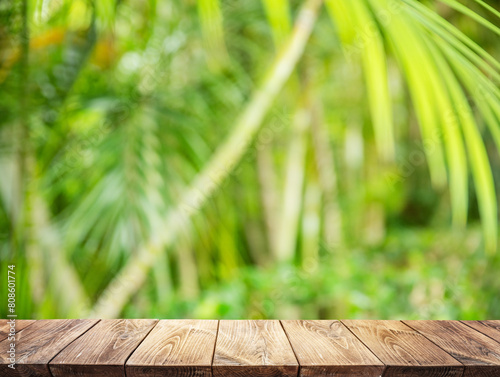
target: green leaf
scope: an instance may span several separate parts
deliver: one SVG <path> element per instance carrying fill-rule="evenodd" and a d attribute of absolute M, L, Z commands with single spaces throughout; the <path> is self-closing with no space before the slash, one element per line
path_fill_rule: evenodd
<path fill-rule="evenodd" d="M 500 35 L 500 28 L 490 22 L 472 10 L 455 0 L 439 0 L 448 5 L 452 8 L 462 13 L 467 16 L 476 21 L 490 30 L 499 35 Z"/>
<path fill-rule="evenodd" d="M 428 47 L 429 38 L 418 25 L 410 19 L 405 11 L 406 4 L 402 4 L 393 12 L 393 16 L 388 20 L 380 17 L 389 11 L 391 4 L 391 0 L 369 0 L 375 14 L 379 15 L 379 20 L 387 37 L 393 45 L 394 52 L 399 59 L 408 82 L 409 89 L 412 94 L 419 117 L 423 140 L 430 163 L 431 177 L 436 181 L 436 167 L 443 168 L 441 157 L 441 145 L 444 145 L 449 174 L 451 199 L 453 212 L 453 222 L 458 225 L 463 225 L 466 221 L 468 204 L 467 185 L 467 166 L 463 142 L 457 128 L 450 125 L 448 118 L 453 112 L 452 102 L 446 86 L 441 77 L 437 66 Z M 436 151 L 438 158 L 433 157 Z M 442 184 L 442 179 L 437 181 Z"/>
<path fill-rule="evenodd" d="M 226 65 L 228 57 L 224 37 L 223 17 L 220 5 L 219 0 L 198 0 L 198 10 L 204 44 L 204 49 L 207 56 L 208 64 L 212 69 L 217 70 Z"/>
<path fill-rule="evenodd" d="M 290 34 L 291 28 L 290 7 L 289 0 L 262 0 L 266 14 L 268 20 L 271 27 L 272 32 L 275 45 L 278 50 L 281 47 L 288 36 Z"/>
<path fill-rule="evenodd" d="M 386 55 L 382 36 L 369 9 L 364 1 L 345 1 L 327 0 L 326 4 L 333 21 L 337 26 L 341 38 L 345 46 L 346 57 L 351 65 L 356 59 L 356 55 L 360 54 L 366 81 L 367 93 L 370 105 L 370 110 L 372 117 L 376 143 L 379 154 L 386 160 L 394 159 L 395 152 L 392 107 L 388 83 Z"/>

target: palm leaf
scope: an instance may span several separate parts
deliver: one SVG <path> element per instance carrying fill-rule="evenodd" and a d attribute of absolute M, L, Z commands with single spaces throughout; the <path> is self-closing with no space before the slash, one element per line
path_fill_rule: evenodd
<path fill-rule="evenodd" d="M 500 28 L 490 22 L 472 10 L 455 0 L 439 0 L 452 8 L 460 12 L 474 20 L 500 36 Z"/>
<path fill-rule="evenodd" d="M 416 23 L 410 21 L 404 12 L 400 12 L 383 28 L 392 43 L 395 53 L 403 64 L 409 87 L 421 108 L 416 110 L 421 113 L 420 125 L 422 129 L 422 136 L 427 147 L 427 155 L 431 155 L 431 162 L 434 150 L 444 143 L 449 171 L 450 187 L 454 224 L 465 224 L 467 209 L 467 167 L 464 148 L 458 129 L 450 125 L 447 119 L 447 114 L 453 114 L 453 106 L 445 84 L 441 79 L 438 68 L 433 60 L 426 43 L 427 39 Z M 383 10 L 388 9 L 389 1 L 383 0 L 370 0 L 376 14 L 381 14 Z M 412 45 L 412 49 L 407 49 L 408 45 Z M 413 90 L 413 86 L 420 89 Z M 421 100 L 426 102 L 420 104 Z M 431 114 L 426 113 L 430 110 Z"/>
<path fill-rule="evenodd" d="M 481 0 L 473 0 L 476 2 L 486 9 L 492 13 L 496 16 L 500 18 L 500 12 L 498 11 L 494 8 L 483 1 Z"/>
<path fill-rule="evenodd" d="M 222 12 L 220 8 L 219 0 L 198 0 L 198 8 L 201 25 L 202 33 L 205 45 L 205 52 L 208 56 L 208 63 L 213 69 L 217 69 L 226 64 L 228 59 L 225 45 L 223 27 L 223 19 Z"/>
<path fill-rule="evenodd" d="M 499 99 L 498 92 L 484 74 L 472 64 L 473 63 L 482 68 L 493 77 L 498 78 L 498 73 L 495 69 L 500 65 L 493 58 L 477 45 L 466 42 L 470 50 L 459 42 L 458 38 L 464 39 L 463 35 L 441 20 L 435 17 L 418 17 L 419 20 L 430 26 L 432 31 L 441 31 L 436 24 L 454 32 L 454 34 L 439 33 L 435 39 L 435 45 L 429 43 L 440 70 L 443 75 L 455 107 L 450 120 L 456 126 L 461 125 L 467 145 L 468 153 L 478 198 L 481 216 L 483 221 L 484 236 L 489 251 L 496 250 L 497 212 L 497 203 L 491 170 L 484 144 L 478 131 L 478 125 L 473 116 L 473 112 L 467 100 L 463 90 L 457 78 L 461 78 L 462 83 L 470 92 L 493 135 L 498 149 L 500 150 L 500 129 L 493 113 L 500 107 L 498 101 L 493 101 L 494 96 Z M 474 52 L 480 55 L 494 66 L 494 69 L 488 65 Z M 447 63 L 439 51 L 443 51 L 448 60 Z M 455 71 L 456 77 L 451 71 L 452 67 Z M 420 7 L 415 4 L 415 8 Z M 486 93 L 486 98 L 482 95 Z"/>
<path fill-rule="evenodd" d="M 233 131 L 225 142 L 221 145 L 202 171 L 184 193 L 179 203 L 157 227 L 151 238 L 133 257 L 128 260 L 127 264 L 108 287 L 94 307 L 91 316 L 106 317 L 114 317 L 119 314 L 129 298 L 145 281 L 148 271 L 166 246 L 170 246 L 182 229 L 188 229 L 192 215 L 197 212 L 234 168 L 251 142 L 272 102 L 291 74 L 305 47 L 308 38 L 312 30 L 321 1 L 317 0 L 308 0 L 303 6 L 298 17 L 298 21 L 285 49 L 272 66 L 261 88 L 254 95 L 248 105 L 240 116 Z"/>
<path fill-rule="evenodd" d="M 290 7 L 289 0 L 262 0 L 266 14 L 272 31 L 275 47 L 279 49 L 290 33 L 291 26 L 290 11 Z"/>
<path fill-rule="evenodd" d="M 393 159 L 395 152 L 394 132 L 391 103 L 388 82 L 386 56 L 382 36 L 376 25 L 370 10 L 365 1 L 343 1 L 327 0 L 326 4 L 333 21 L 338 27 L 342 42 L 346 45 L 347 57 L 352 61 L 359 52 L 361 56 L 366 81 L 367 91 L 378 150 L 380 155 L 387 160 Z"/>
<path fill-rule="evenodd" d="M 483 83 L 489 95 L 478 108 L 485 118 L 497 143 L 500 133 L 496 119 L 498 108 L 497 94 L 490 81 L 474 65 L 481 68 L 497 81 L 500 77 L 498 70 L 500 64 L 482 48 L 448 22 L 416 1 L 407 0 L 402 3 L 385 0 L 368 0 L 356 2 L 327 1 L 328 9 L 344 45 L 348 59 L 357 54 L 361 55 L 371 104 L 376 138 L 379 149 L 389 150 L 392 126 L 388 120 L 390 102 L 386 89 L 382 94 L 379 88 L 387 88 L 385 57 L 382 35 L 395 54 L 407 82 L 418 117 L 432 181 L 438 187 L 446 183 L 445 164 L 448 171 L 454 224 L 465 225 L 467 213 L 468 172 L 466 158 L 466 150 L 469 157 L 482 215 L 485 238 L 490 250 L 495 247 L 496 217 L 497 210 L 491 173 L 482 141 L 478 133 L 478 123 L 473 117 L 465 115 L 468 107 L 462 85 L 470 87 L 473 82 Z M 498 28 L 472 11 L 453 0 L 443 1 L 498 34 Z M 463 54 L 465 58 L 444 63 L 437 51 L 447 51 L 446 54 Z M 444 78 L 440 71 L 444 69 L 450 70 L 450 64 L 458 75 L 447 74 Z M 457 112 L 457 103 L 461 106 Z"/>

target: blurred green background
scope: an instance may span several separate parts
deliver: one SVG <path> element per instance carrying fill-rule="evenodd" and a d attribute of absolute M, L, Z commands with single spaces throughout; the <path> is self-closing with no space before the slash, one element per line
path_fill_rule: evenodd
<path fill-rule="evenodd" d="M 0 3 L 0 250 L 2 287 L 7 286 L 7 265 L 16 264 L 17 313 L 22 318 L 131 317 L 182 318 L 374 318 L 467 319 L 500 318 L 500 256 L 497 250 L 498 199 L 500 191 L 500 1 L 337 0 L 304 2 L 289 0 L 210 0 L 168 1 L 144 0 L 14 0 Z M 262 103 L 257 99 L 281 73 L 287 79 Z M 297 48 L 297 63 L 288 54 L 303 36 L 306 48 Z M 2 288 L 0 314 L 7 315 L 7 290 Z M 316 14 L 312 34 L 307 38 L 307 17 Z M 236 137 L 248 129 L 247 138 Z"/>

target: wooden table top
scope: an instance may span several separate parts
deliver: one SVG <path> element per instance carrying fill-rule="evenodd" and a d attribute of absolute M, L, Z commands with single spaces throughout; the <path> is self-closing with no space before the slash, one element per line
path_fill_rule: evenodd
<path fill-rule="evenodd" d="M 212 376 L 416 376 L 424 377 L 465 376 L 500 377 L 500 320 L 480 321 L 313 320 L 179 320 L 119 319 L 113 320 L 78 319 L 74 320 L 16 320 L 15 351 L 16 369 L 9 368 L 9 348 L 13 340 L 9 338 L 10 324 L 5 320 L 0 320 L 0 376 L 125 376 L 132 377 L 155 376 L 197 377 Z"/>

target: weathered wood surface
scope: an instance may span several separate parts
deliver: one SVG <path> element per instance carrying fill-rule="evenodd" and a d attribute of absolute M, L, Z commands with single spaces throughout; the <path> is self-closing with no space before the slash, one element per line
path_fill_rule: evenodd
<path fill-rule="evenodd" d="M 461 363 L 423 336 L 400 321 L 354 320 L 344 320 L 343 323 L 378 357 L 386 366 L 384 376 L 418 376 L 423 377 L 462 376 L 464 367 Z"/>
<path fill-rule="evenodd" d="M 49 367 L 54 377 L 64 377 L 69 375 L 88 376 L 105 375 L 111 377 L 122 377 L 124 372 L 124 365 L 127 360 L 156 324 L 158 320 L 137 319 L 133 320 L 103 320 L 88 331 L 68 346 L 50 362 Z"/>
<path fill-rule="evenodd" d="M 465 366 L 465 370 L 464 377 L 475 377 L 473 376 L 489 377 L 500 376 L 500 345 L 489 337 L 458 321 L 403 321 L 409 326 L 423 335 L 459 361 Z"/>
<path fill-rule="evenodd" d="M 219 326 L 213 364 L 213 375 L 219 377 L 232 376 L 236 377 L 245 376 L 285 376 L 290 377 L 298 375 L 298 364 L 286 335 L 279 321 L 273 320 L 266 321 L 262 320 L 241 320 L 237 321 L 221 320 Z"/>
<path fill-rule="evenodd" d="M 488 336 L 489 337 L 500 343 L 500 320 L 487 320 L 485 321 L 461 321 L 465 324 Z"/>
<path fill-rule="evenodd" d="M 8 367 L 9 361 L 7 360 L 8 356 L 6 351 L 10 342 L 8 338 L 0 342 L 0 349 L 3 351 L 0 354 L 0 376 L 30 376 L 51 377 L 48 367 L 48 363 L 61 351 L 67 346 L 97 323 L 99 320 L 41 320 L 37 321 L 18 333 L 16 344 L 16 368 L 12 369 Z"/>
<path fill-rule="evenodd" d="M 304 376 L 308 377 L 349 376 L 491 377 L 500 375 L 500 321 L 366 321 L 362 320 L 284 321 L 146 320 L 62 320 L 16 321 L 16 369 L 8 368 L 11 341 L 7 338 L 9 328 L 6 320 L 0 321 L 0 349 L 0 376 L 51 376 L 108 376 L 113 377 L 174 376 L 178 377 L 241 376 Z"/>
<path fill-rule="evenodd" d="M 138 377 L 167 375 L 179 377 L 202 376 L 211 376 L 213 355 L 217 333 L 218 321 L 214 320 L 161 320 L 133 354 L 126 363 L 126 376 L 131 377 Z"/>
<path fill-rule="evenodd" d="M 301 366 L 301 376 L 352 376 L 356 375 L 369 376 L 380 376 L 385 368 L 384 364 L 356 337 L 339 321 L 310 321 L 299 320 L 295 321 L 281 321 Z"/>
<path fill-rule="evenodd" d="M 11 328 L 10 320 L 6 320 L 2 319 L 1 321 L 0 319 L 0 341 L 6 339 L 9 335 Z M 19 333 L 22 330 L 35 322 L 35 320 L 16 320 L 15 323 L 14 329 L 15 333 Z"/>

